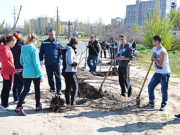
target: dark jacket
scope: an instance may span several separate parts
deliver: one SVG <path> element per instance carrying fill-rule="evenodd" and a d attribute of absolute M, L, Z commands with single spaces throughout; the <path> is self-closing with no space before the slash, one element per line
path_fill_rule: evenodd
<path fill-rule="evenodd" d="M 98 56 L 98 55 L 100 51 L 100 47 L 99 43 L 95 40 L 96 41 L 92 42 L 89 41 L 88 45 L 89 51 L 89 55 Z"/>
<path fill-rule="evenodd" d="M 20 63 L 21 47 L 24 45 L 24 41 L 20 42 L 17 42 L 13 48 L 11 50 L 13 54 L 14 60 L 15 69 L 23 69 L 23 67 Z"/>
<path fill-rule="evenodd" d="M 132 50 L 129 45 L 130 44 L 126 44 L 124 48 L 123 49 L 123 45 L 120 46 L 119 51 L 118 57 L 123 58 L 128 58 L 131 59 L 129 60 L 125 60 L 119 61 L 119 66 L 124 67 L 128 66 L 130 63 L 130 60 L 133 60 L 132 59 Z"/>
<path fill-rule="evenodd" d="M 40 60 L 41 61 L 43 61 L 44 57 L 45 59 L 45 65 L 53 66 L 54 65 L 58 65 L 60 62 L 61 55 L 61 51 L 63 47 L 60 41 L 56 39 L 55 39 L 52 41 L 49 40 L 51 39 L 46 39 L 48 40 L 44 40 L 41 45 L 39 54 Z"/>

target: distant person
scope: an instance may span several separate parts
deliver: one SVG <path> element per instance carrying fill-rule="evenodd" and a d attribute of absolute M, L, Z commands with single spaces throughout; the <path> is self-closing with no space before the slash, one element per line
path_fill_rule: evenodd
<path fill-rule="evenodd" d="M 132 89 L 130 81 L 129 72 L 130 74 L 130 62 L 132 59 L 132 50 L 129 46 L 129 44 L 127 44 L 127 38 L 123 35 L 121 35 L 120 38 L 121 44 L 119 48 L 119 54 L 116 55 L 116 59 L 119 63 L 118 74 L 119 72 L 119 82 L 121 89 L 121 94 L 122 96 L 126 96 L 126 87 L 128 91 L 128 97 L 131 97 L 132 95 Z"/>
<path fill-rule="evenodd" d="M 14 79 L 13 88 L 13 92 L 14 104 L 17 104 L 19 99 L 20 93 L 22 92 L 23 86 L 23 76 L 22 78 L 23 67 L 20 63 L 21 48 L 24 44 L 24 42 L 21 32 L 17 31 L 18 32 L 14 32 L 13 35 L 16 37 L 17 41 L 15 45 L 11 50 L 13 54 L 14 60 L 15 70 Z"/>
<path fill-rule="evenodd" d="M 48 78 L 48 82 L 50 87 L 50 92 L 55 92 L 55 88 L 54 77 L 55 75 L 56 85 L 56 93 L 59 95 L 61 95 L 61 67 L 60 69 L 61 61 L 61 49 L 63 48 L 61 42 L 55 38 L 55 31 L 50 29 L 48 33 L 49 37 L 48 39 L 43 41 L 40 48 L 40 54 L 39 52 L 41 66 L 43 65 L 43 61 L 45 57 L 45 65 Z"/>
<path fill-rule="evenodd" d="M 73 108 L 76 104 L 76 99 L 78 92 L 78 81 L 76 73 L 77 73 L 77 69 L 76 52 L 78 41 L 74 38 L 71 38 L 70 42 L 64 47 L 63 52 L 63 68 L 62 73 L 65 79 L 66 88 L 65 93 L 66 102 L 67 106 L 72 106 Z M 72 87 L 73 91 L 71 94 L 71 102 L 70 99 L 70 95 L 71 89 Z"/>
<path fill-rule="evenodd" d="M 21 54 L 20 61 L 22 65 L 24 70 L 23 71 L 23 76 L 24 88 L 21 94 L 20 95 L 18 103 L 15 111 L 18 115 L 23 116 L 27 115 L 25 113 L 22 105 L 25 98 L 29 92 L 30 91 L 30 87 L 33 80 L 35 92 L 36 106 L 36 111 L 40 111 L 42 109 L 42 105 L 40 102 L 40 82 L 44 81 L 43 80 L 42 77 L 42 73 L 40 67 L 40 62 L 38 53 L 35 46 L 37 43 L 37 36 L 34 34 L 30 34 L 27 39 L 27 41 L 24 46 L 23 46 L 21 50 Z"/>
<path fill-rule="evenodd" d="M 103 54 L 104 54 L 104 58 L 106 58 L 106 51 L 108 47 L 107 48 L 108 44 L 107 46 L 107 41 L 105 39 L 101 44 L 100 42 L 101 46 L 101 59 Z"/>
<path fill-rule="evenodd" d="M 88 44 L 87 48 L 89 48 L 89 55 L 87 61 L 88 67 L 90 68 L 90 72 L 96 72 L 96 68 L 98 63 L 98 56 L 100 52 L 100 46 L 98 42 L 93 35 L 91 37 L 90 35 L 90 40 Z"/>
<path fill-rule="evenodd" d="M 163 38 L 159 35 L 157 35 L 153 37 L 153 45 L 154 47 L 152 51 L 153 53 L 151 59 L 151 60 L 155 62 L 155 73 L 152 78 L 148 86 L 149 100 L 149 102 L 148 107 L 153 108 L 154 108 L 155 102 L 154 103 L 155 97 L 154 90 L 156 86 L 160 83 L 161 83 L 161 87 L 162 99 L 160 111 L 164 111 L 167 104 L 168 98 L 168 87 L 170 75 L 170 68 L 169 64 L 168 53 L 161 43 L 162 39 Z"/>
<path fill-rule="evenodd" d="M 7 106 L 10 106 L 8 105 L 9 93 L 11 89 L 12 83 L 14 79 L 15 68 L 14 66 L 13 55 L 10 49 L 11 48 L 13 48 L 16 43 L 17 39 L 13 36 L 4 37 L 6 36 L 2 37 L 1 36 L 0 45 L 0 61 L 2 65 L 1 70 L 1 74 L 3 78 L 3 85 L 1 95 L 1 104 L 2 104 L 1 108 L 4 110 L 13 110 Z"/>
<path fill-rule="evenodd" d="M 110 47 L 109 45 L 110 53 L 110 57 L 113 61 L 115 56 L 115 55 L 117 52 L 117 48 L 118 44 L 112 36 L 110 39 Z"/>
<path fill-rule="evenodd" d="M 133 57 L 135 55 L 136 45 L 136 41 L 135 43 L 134 39 L 131 40 L 131 45 Z"/>

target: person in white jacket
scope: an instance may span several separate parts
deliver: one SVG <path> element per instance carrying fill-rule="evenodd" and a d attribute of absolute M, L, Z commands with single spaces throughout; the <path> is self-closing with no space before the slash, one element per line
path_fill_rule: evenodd
<path fill-rule="evenodd" d="M 78 81 L 76 73 L 77 73 L 77 69 L 76 52 L 76 47 L 78 43 L 78 42 L 75 38 L 71 38 L 70 43 L 65 46 L 63 50 L 63 64 L 62 75 L 64 76 L 65 80 L 66 87 L 65 94 L 66 102 L 67 106 L 75 106 L 76 104 L 76 99 L 78 92 Z M 71 95 L 71 102 L 70 99 L 70 91 L 72 87 L 73 91 Z"/>

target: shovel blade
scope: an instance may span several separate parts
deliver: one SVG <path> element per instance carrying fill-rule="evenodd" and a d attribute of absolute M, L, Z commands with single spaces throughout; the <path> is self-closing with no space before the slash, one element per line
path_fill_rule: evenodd
<path fill-rule="evenodd" d="M 137 97 L 136 100 L 136 104 L 139 109 L 140 106 L 140 97 Z"/>

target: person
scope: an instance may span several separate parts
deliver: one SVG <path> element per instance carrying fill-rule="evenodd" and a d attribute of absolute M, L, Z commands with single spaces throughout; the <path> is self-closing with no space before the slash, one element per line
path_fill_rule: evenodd
<path fill-rule="evenodd" d="M 136 41 L 135 43 L 134 39 L 131 40 L 131 45 L 133 57 L 135 55 L 136 45 Z"/>
<path fill-rule="evenodd" d="M 88 44 L 87 48 L 89 48 L 89 55 L 87 61 L 88 67 L 90 68 L 90 72 L 96 72 L 96 68 L 98 63 L 98 56 L 100 52 L 100 46 L 98 42 L 95 38 L 93 34 L 91 37 L 90 35 L 90 40 Z"/>
<path fill-rule="evenodd" d="M 155 97 L 154 90 L 156 86 L 160 83 L 161 83 L 162 102 L 161 103 L 160 111 L 164 111 L 167 104 L 168 98 L 168 87 L 170 75 L 170 68 L 169 63 L 168 54 L 166 50 L 161 43 L 162 39 L 163 38 L 159 35 L 157 35 L 153 37 L 153 42 L 152 40 L 153 46 L 154 46 L 152 50 L 153 54 L 152 55 L 151 60 L 155 62 L 155 73 L 152 78 L 148 86 L 149 102 L 148 107 L 153 108 L 154 108 L 155 102 L 154 103 Z"/>
<path fill-rule="evenodd" d="M 19 100 L 17 106 L 15 110 L 16 113 L 21 116 L 25 116 L 26 115 L 25 113 L 22 105 L 25 98 L 29 92 L 30 90 L 31 83 L 33 80 L 35 90 L 36 108 L 36 109 L 34 110 L 39 111 L 42 109 L 42 105 L 40 102 L 40 82 L 44 81 L 43 80 L 42 77 L 42 73 L 40 67 L 40 62 L 38 53 L 35 47 L 35 46 L 37 43 L 37 36 L 34 34 L 30 34 L 27 39 L 27 41 L 23 47 L 22 46 L 21 52 L 20 61 L 22 65 L 24 70 L 23 71 L 23 76 L 24 88 L 21 94 L 20 95 Z"/>
<path fill-rule="evenodd" d="M 9 93 L 11 89 L 11 86 L 13 81 L 15 69 L 13 61 L 13 55 L 10 49 L 11 48 L 13 48 L 16 43 L 17 40 L 16 39 L 14 36 L 7 36 L 9 37 L 2 36 L 0 40 L 0 61 L 2 65 L 1 70 L 1 74 L 3 78 L 3 85 L 1 95 L 1 104 L 2 104 L 1 108 L 4 110 L 11 110 L 13 109 L 9 108 L 8 101 L 9 97 Z"/>
<path fill-rule="evenodd" d="M 100 42 L 101 48 L 101 59 L 102 57 L 103 52 L 104 54 L 104 58 L 106 58 L 106 53 L 107 45 L 107 41 L 105 39 L 101 44 Z"/>
<path fill-rule="evenodd" d="M 49 37 L 48 39 L 43 41 L 40 47 L 39 58 L 40 56 L 41 65 L 42 67 L 44 58 L 45 58 L 45 65 L 48 78 L 48 82 L 50 87 L 50 92 L 55 92 L 55 88 L 54 77 L 55 74 L 56 86 L 56 93 L 59 95 L 61 95 L 61 71 L 60 67 L 61 63 L 60 64 L 61 54 L 61 49 L 63 48 L 62 45 L 59 40 L 55 39 L 55 31 L 50 29 L 48 33 Z"/>
<path fill-rule="evenodd" d="M 120 38 L 121 44 L 119 48 L 118 54 L 116 54 L 116 59 L 119 63 L 118 73 L 119 75 L 119 82 L 121 89 L 121 94 L 122 96 L 126 96 L 126 87 L 128 91 L 128 97 L 131 97 L 132 95 L 132 88 L 131 86 L 129 74 L 130 74 L 130 62 L 132 59 L 132 50 L 129 46 L 129 44 L 127 44 L 127 38 L 123 35 L 121 35 Z"/>
<path fill-rule="evenodd" d="M 72 106 L 73 108 L 76 104 L 76 99 L 78 92 L 78 81 L 76 73 L 77 72 L 77 68 L 76 53 L 76 47 L 78 43 L 77 39 L 73 38 L 71 38 L 70 43 L 65 46 L 63 50 L 63 68 L 62 73 L 65 79 L 66 88 L 65 93 L 66 102 L 67 106 Z M 71 95 L 71 103 L 70 100 L 70 91 L 72 87 L 73 91 Z"/>
<path fill-rule="evenodd" d="M 14 32 L 13 35 L 16 37 L 17 41 L 15 45 L 11 50 L 13 54 L 14 60 L 15 70 L 14 79 L 13 88 L 13 92 L 14 104 L 17 104 L 18 102 L 19 97 L 21 92 L 22 92 L 23 86 L 23 79 L 22 75 L 23 67 L 20 63 L 21 48 L 24 44 L 24 39 L 23 41 L 22 35 L 20 31 L 16 31 L 18 32 Z"/>
<path fill-rule="evenodd" d="M 110 47 L 109 45 L 110 53 L 110 57 L 113 61 L 114 59 L 114 57 L 117 52 L 117 48 L 118 44 L 117 43 L 112 36 L 110 39 Z"/>

